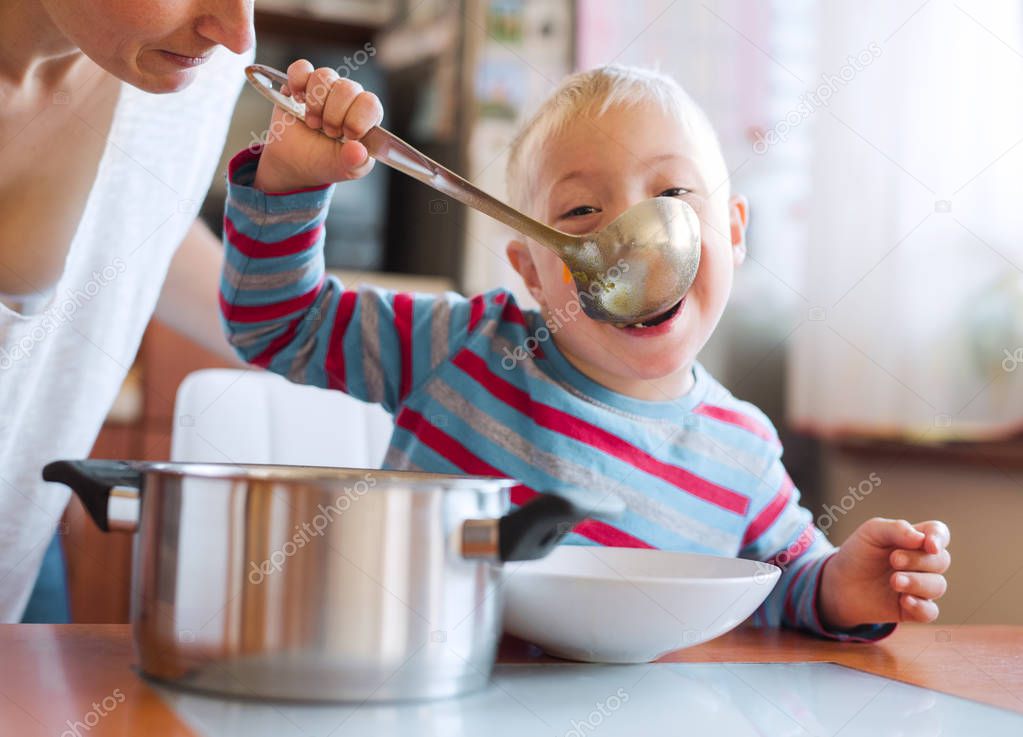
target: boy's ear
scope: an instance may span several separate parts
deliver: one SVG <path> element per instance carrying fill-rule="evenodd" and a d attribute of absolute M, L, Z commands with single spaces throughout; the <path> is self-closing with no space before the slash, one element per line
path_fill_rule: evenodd
<path fill-rule="evenodd" d="M 748 201 L 743 195 L 732 195 L 728 201 L 730 225 L 730 234 L 733 251 L 734 266 L 739 266 L 744 262 L 747 250 L 746 239 L 746 232 L 748 221 Z"/>
<path fill-rule="evenodd" d="M 527 244 L 519 240 L 512 240 L 507 244 L 506 251 L 509 262 L 518 273 L 532 296 L 540 305 L 544 306 L 543 292 L 535 262 Z"/>

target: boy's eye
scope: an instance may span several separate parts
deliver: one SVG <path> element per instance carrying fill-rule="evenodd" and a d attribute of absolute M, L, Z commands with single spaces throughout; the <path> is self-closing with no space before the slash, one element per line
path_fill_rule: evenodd
<path fill-rule="evenodd" d="M 681 187 L 672 187 L 661 192 L 658 196 L 661 197 L 676 197 L 684 195 L 690 193 L 691 190 Z"/>
<path fill-rule="evenodd" d="M 562 214 L 559 218 L 560 219 L 572 217 L 581 217 L 599 212 L 599 209 L 588 205 L 576 207 Z"/>

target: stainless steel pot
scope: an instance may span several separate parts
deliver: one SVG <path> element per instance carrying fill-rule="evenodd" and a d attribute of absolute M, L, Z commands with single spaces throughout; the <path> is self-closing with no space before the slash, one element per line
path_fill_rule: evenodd
<path fill-rule="evenodd" d="M 508 480 L 392 471 L 277 466 L 151 463 L 90 460 L 47 464 L 42 477 L 71 486 L 102 530 L 137 531 L 133 568 L 132 615 L 134 643 L 143 673 L 176 685 L 241 696 L 312 700 L 381 700 L 447 697 L 482 687 L 488 681 L 501 631 L 501 561 L 536 559 L 551 551 L 571 527 L 595 511 L 558 496 L 544 495 L 508 514 Z M 617 499 L 603 501 L 597 513 L 612 517 L 621 507 Z"/>

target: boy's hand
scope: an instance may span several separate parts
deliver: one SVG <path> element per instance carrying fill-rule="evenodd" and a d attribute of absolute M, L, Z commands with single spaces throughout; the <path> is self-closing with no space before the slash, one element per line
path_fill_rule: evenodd
<path fill-rule="evenodd" d="M 947 584 L 944 575 L 950 564 L 950 556 L 947 550 L 950 538 L 949 528 L 941 521 L 928 521 L 913 525 L 906 521 L 875 518 L 862 524 L 824 567 L 819 593 L 819 609 L 824 625 L 833 629 L 847 629 L 864 624 L 908 621 L 931 622 L 938 616 L 938 605 L 934 602 L 946 592 Z"/>
<path fill-rule="evenodd" d="M 340 78 L 336 71 L 328 67 L 316 69 L 307 60 L 298 60 L 288 67 L 288 83 L 283 92 L 306 104 L 306 118 L 305 123 L 275 107 L 267 142 L 258 165 L 254 186 L 265 192 L 284 192 L 363 177 L 372 169 L 374 161 L 358 140 L 382 121 L 383 110 L 379 99 L 352 80 Z M 330 137 L 344 136 L 347 140 L 343 143 L 320 134 L 321 129 Z"/>

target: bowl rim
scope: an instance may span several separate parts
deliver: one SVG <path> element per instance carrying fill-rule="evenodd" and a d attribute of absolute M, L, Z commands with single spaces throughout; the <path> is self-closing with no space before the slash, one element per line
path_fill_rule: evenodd
<path fill-rule="evenodd" d="M 755 580 L 758 574 L 772 579 L 763 581 L 775 585 L 783 570 L 778 566 L 767 562 L 729 556 L 658 549 L 627 548 L 602 546 L 572 545 L 562 545 L 546 558 L 529 562 L 511 572 L 509 578 L 513 579 L 524 573 L 530 576 L 556 579 L 605 580 L 616 582 L 653 584 L 695 583 L 721 585 L 748 581 L 752 583 L 762 583 Z M 577 571 L 531 570 L 529 563 L 540 565 L 551 562 L 551 557 L 563 549 L 590 550 L 621 551 L 627 550 L 640 553 L 649 552 L 707 559 L 741 560 L 757 566 L 764 566 L 763 570 L 737 575 L 709 577 L 648 575 L 628 576 L 618 573 L 612 568 L 608 574 L 617 574 L 613 579 L 608 575 L 587 575 Z"/>

